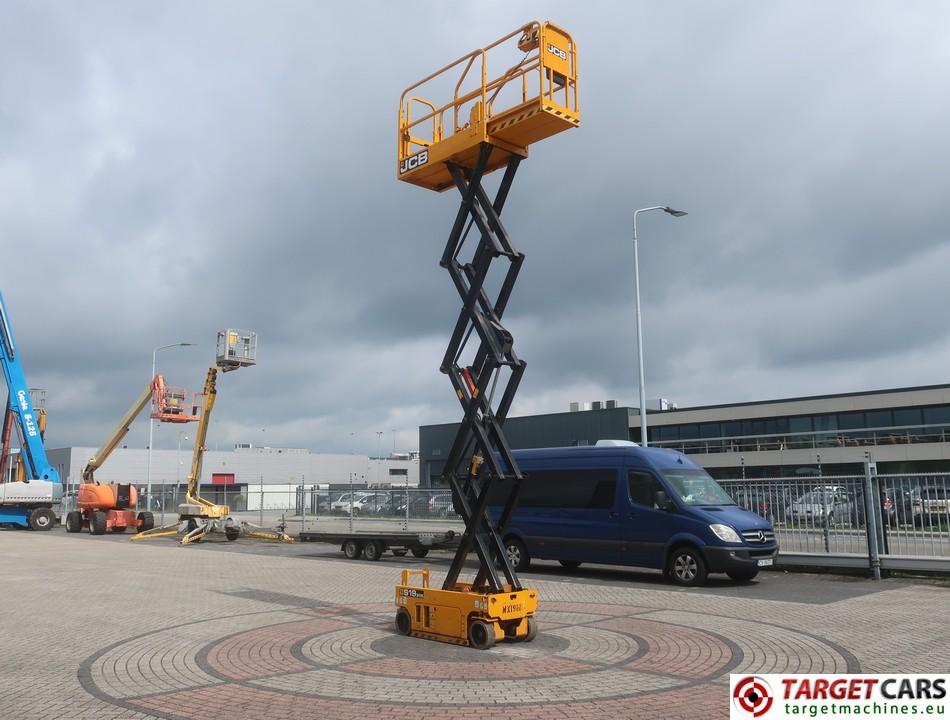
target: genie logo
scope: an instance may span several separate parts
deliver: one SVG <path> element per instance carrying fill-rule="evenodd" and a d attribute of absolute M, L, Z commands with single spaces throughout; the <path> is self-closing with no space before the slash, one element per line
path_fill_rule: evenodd
<path fill-rule="evenodd" d="M 34 420 L 33 415 L 26 410 L 30 409 L 25 390 L 20 390 L 16 393 L 21 410 L 21 414 L 28 437 L 36 437 L 38 433 Z"/>

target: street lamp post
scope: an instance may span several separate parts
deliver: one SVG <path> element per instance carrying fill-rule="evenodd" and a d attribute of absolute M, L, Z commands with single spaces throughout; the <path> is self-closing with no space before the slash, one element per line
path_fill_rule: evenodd
<path fill-rule="evenodd" d="M 640 213 L 657 210 L 661 210 L 675 217 L 681 217 L 687 215 L 686 211 L 672 209 L 668 206 L 653 206 L 647 208 L 637 209 L 633 216 L 633 229 L 635 280 L 637 349 L 639 370 L 639 402 L 641 445 L 645 448 L 648 444 L 644 373 L 640 297 L 638 251 L 638 243 L 637 220 Z"/>
<path fill-rule="evenodd" d="M 147 510 L 151 510 L 152 499 L 151 476 L 151 462 L 153 438 L 153 421 L 149 413 L 149 431 L 147 455 L 147 485 L 146 489 L 147 501 Z M 153 351 L 153 357 L 152 370 L 150 380 L 154 379 L 156 372 L 157 354 L 159 351 L 175 347 L 182 347 L 193 346 L 193 343 L 183 342 L 179 342 L 156 347 Z"/>
<path fill-rule="evenodd" d="M 181 459 L 181 452 L 182 440 L 189 440 L 188 436 L 182 431 L 178 431 L 178 449 L 176 461 L 176 483 L 175 494 L 176 500 L 180 492 L 180 481 Z M 161 510 L 162 516 L 162 524 L 164 524 L 164 493 L 163 496 L 163 501 Z"/>

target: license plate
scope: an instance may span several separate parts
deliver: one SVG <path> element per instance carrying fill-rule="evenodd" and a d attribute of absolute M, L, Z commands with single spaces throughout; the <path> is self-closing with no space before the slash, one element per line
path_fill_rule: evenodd
<path fill-rule="evenodd" d="M 759 559 L 757 562 L 758 567 L 764 567 L 773 566 L 774 561 L 771 557 L 767 559 Z"/>

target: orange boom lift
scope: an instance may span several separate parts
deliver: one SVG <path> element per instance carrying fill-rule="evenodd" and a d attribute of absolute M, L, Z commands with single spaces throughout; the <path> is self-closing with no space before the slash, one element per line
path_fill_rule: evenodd
<path fill-rule="evenodd" d="M 531 22 L 484 48 L 471 52 L 404 91 L 400 100 L 397 143 L 397 179 L 439 192 L 455 187 L 462 199 L 440 263 L 449 273 L 463 304 L 440 370 L 449 376 L 464 415 L 444 468 L 443 480 L 452 490 L 454 505 L 467 528 L 441 589 L 429 587 L 429 570 L 402 572 L 402 582 L 395 588 L 396 630 L 403 634 L 486 649 L 499 640 L 530 641 L 536 636 L 537 591 L 522 586 L 503 547 L 502 533 L 515 504 L 523 477 L 503 432 L 503 426 L 526 365 L 514 352 L 512 337 L 500 322 L 525 255 L 513 246 L 500 218 L 519 163 L 528 156 L 528 145 L 579 125 L 576 46 L 570 35 L 550 22 Z M 491 296 L 485 282 L 494 259 L 507 261 L 499 291 Z M 471 583 L 458 580 L 465 558 L 474 548 L 481 566 Z M 482 185 L 483 176 L 504 167 L 504 175 L 492 200 Z M 461 257 L 472 226 L 478 238 L 469 256 Z M 489 504 L 501 508 L 497 526 L 487 511 Z M 474 350 L 466 350 L 470 338 L 479 340 Z M 417 584 L 411 582 L 415 574 L 422 576 Z"/>
<path fill-rule="evenodd" d="M 121 534 L 131 527 L 140 532 L 151 529 L 154 525 L 154 515 L 148 510 L 136 513 L 137 495 L 135 487 L 130 483 L 114 483 L 102 484 L 95 480 L 94 473 L 99 469 L 130 430 L 133 422 L 151 400 L 150 418 L 169 423 L 185 423 L 197 421 L 199 417 L 198 395 L 181 389 L 166 387 L 163 375 L 156 375 L 131 406 L 104 444 L 88 462 L 83 471 L 78 493 L 78 509 L 67 513 L 65 523 L 67 532 L 77 533 L 87 526 L 92 535 L 103 535 L 107 530 Z"/>

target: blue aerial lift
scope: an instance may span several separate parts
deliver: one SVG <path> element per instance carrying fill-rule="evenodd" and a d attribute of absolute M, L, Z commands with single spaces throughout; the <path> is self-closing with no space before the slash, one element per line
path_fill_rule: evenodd
<path fill-rule="evenodd" d="M 0 524 L 8 524 L 38 530 L 51 530 L 57 520 L 52 508 L 62 501 L 62 485 L 58 471 L 50 465 L 46 452 L 40 424 L 17 352 L 12 330 L 2 295 L 0 293 L 0 361 L 9 392 L 3 435 L 8 439 L 11 426 L 17 427 L 20 438 L 20 461 L 24 470 L 23 479 L 0 477 Z"/>

